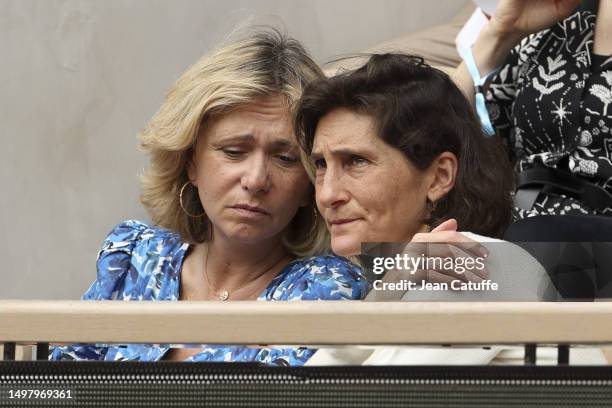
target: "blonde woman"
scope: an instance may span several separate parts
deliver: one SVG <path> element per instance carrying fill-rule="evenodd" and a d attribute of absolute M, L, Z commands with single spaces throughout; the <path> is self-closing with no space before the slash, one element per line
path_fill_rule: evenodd
<path fill-rule="evenodd" d="M 302 163 L 291 120 L 293 106 L 307 83 L 324 75 L 299 43 L 273 30 L 265 30 L 217 49 L 197 62 L 177 80 L 160 109 L 140 136 L 143 148 L 150 156 L 150 165 L 142 178 L 142 201 L 155 225 L 126 221 L 116 226 L 103 243 L 97 262 L 97 279 L 82 298 L 88 300 L 272 300 L 359 299 L 366 295 L 367 284 L 359 269 L 343 258 L 317 255 L 325 252 L 328 240 L 325 225 L 314 204 L 314 192 Z M 200 349 L 177 349 L 140 345 L 122 347 L 65 346 L 53 349 L 51 359 L 137 360 L 252 361 L 276 365 L 302 365 L 315 351 L 307 348 L 257 348 L 241 346 L 205 346 Z"/>

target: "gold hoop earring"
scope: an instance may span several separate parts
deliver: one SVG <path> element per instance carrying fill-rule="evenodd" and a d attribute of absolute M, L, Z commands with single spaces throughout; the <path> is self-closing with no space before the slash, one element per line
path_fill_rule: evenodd
<path fill-rule="evenodd" d="M 199 215 L 194 215 L 187 211 L 184 205 L 183 200 L 183 194 L 185 189 L 190 182 L 188 180 L 182 187 L 179 194 L 179 202 L 182 209 L 188 216 L 193 218 L 197 218 L 201 217 L 205 215 L 205 211 L 204 211 Z"/>

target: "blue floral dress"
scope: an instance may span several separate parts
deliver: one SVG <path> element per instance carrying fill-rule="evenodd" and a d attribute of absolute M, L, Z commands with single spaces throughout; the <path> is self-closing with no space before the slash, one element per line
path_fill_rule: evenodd
<path fill-rule="evenodd" d="M 81 298 L 85 300 L 127 300 L 178 301 L 179 295 L 181 266 L 189 245 L 183 242 L 177 233 L 157 227 L 152 227 L 138 221 L 130 220 L 117 225 L 106 238 L 98 255 L 97 266 L 97 279 Z M 293 300 L 359 300 L 366 295 L 368 288 L 367 281 L 360 269 L 344 258 L 333 256 L 317 256 L 290 262 L 257 298 L 262 301 Z M 202 352 L 190 357 L 185 361 L 258 362 L 273 365 L 302 366 L 317 350 L 301 347 L 287 348 L 216 345 L 204 345 Z M 73 345 L 52 348 L 50 360 L 115 360 L 158 361 L 170 350 L 166 344 L 161 346 L 138 344 L 102 347 L 90 345 Z"/>

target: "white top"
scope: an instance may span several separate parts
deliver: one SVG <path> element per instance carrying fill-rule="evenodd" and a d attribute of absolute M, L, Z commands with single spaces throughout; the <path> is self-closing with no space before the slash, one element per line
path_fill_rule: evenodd
<path fill-rule="evenodd" d="M 466 236 L 483 244 L 490 251 L 486 266 L 489 271 L 491 281 L 498 283 L 500 289 L 495 292 L 439 291 L 411 291 L 404 294 L 401 301 L 474 301 L 557 300 L 557 293 L 544 268 L 528 253 L 517 245 L 504 241 L 467 232 L 461 232 Z M 461 346 L 454 347 L 406 346 L 346 346 L 321 348 L 306 362 L 306 366 L 345 365 L 499 365 L 524 365 L 524 348 L 516 346 L 469 347 Z M 600 348 L 582 348 L 570 348 L 570 363 L 595 365 L 608 364 Z M 557 365 L 557 349 L 553 347 L 538 347 L 537 352 L 537 365 Z"/>

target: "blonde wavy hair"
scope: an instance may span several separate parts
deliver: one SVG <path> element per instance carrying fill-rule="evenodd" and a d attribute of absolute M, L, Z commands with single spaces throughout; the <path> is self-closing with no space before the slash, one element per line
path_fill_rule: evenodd
<path fill-rule="evenodd" d="M 251 103 L 260 97 L 279 94 L 285 97 L 292 114 L 305 86 L 313 80 L 324 77 L 322 70 L 311 58 L 300 43 L 273 27 L 260 28 L 246 37 L 233 40 L 217 48 L 202 58 L 184 72 L 171 88 L 162 106 L 139 136 L 142 150 L 150 156 L 150 164 L 141 176 L 142 193 L 141 201 L 155 224 L 177 232 L 188 242 L 197 243 L 209 240 L 212 234 L 210 223 L 204 212 L 195 187 L 189 185 L 183 196 L 183 204 L 190 214 L 204 214 L 199 217 L 189 216 L 181 207 L 179 196 L 182 186 L 188 181 L 187 168 L 201 127 L 208 121 L 243 105 Z M 317 211 L 314 199 L 314 190 L 311 185 L 311 199 L 308 206 L 300 208 L 284 233 L 283 243 L 290 252 L 297 256 L 308 256 L 325 252 L 329 247 L 328 233 L 321 215 Z M 308 161 L 303 154 L 302 161 L 311 175 Z"/>

